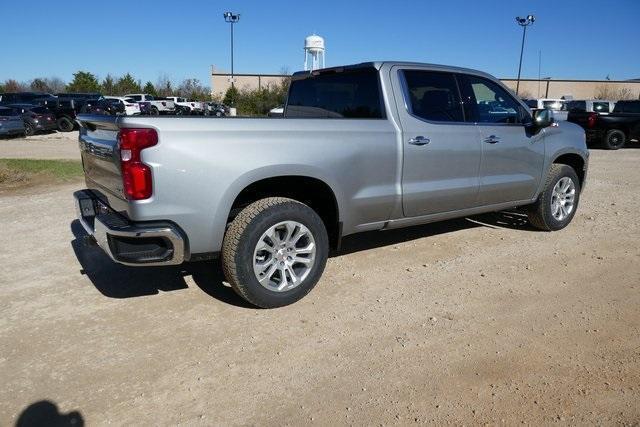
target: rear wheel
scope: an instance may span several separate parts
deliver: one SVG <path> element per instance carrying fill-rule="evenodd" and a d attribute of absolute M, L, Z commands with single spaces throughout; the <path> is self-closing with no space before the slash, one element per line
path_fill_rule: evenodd
<path fill-rule="evenodd" d="M 624 132 L 620 130 L 609 130 L 606 134 L 604 139 L 603 144 L 606 149 L 612 150 L 616 150 L 623 147 L 626 142 L 626 136 Z"/>
<path fill-rule="evenodd" d="M 576 172 L 569 166 L 561 164 L 553 164 L 550 169 L 542 192 L 536 202 L 527 209 L 528 217 L 531 224 L 538 229 L 545 231 L 554 231 L 559 230 L 565 227 L 570 223 L 574 216 L 577 208 L 580 196 L 580 184 Z"/>
<path fill-rule="evenodd" d="M 275 197 L 259 200 L 246 207 L 235 218 L 225 234 L 222 251 L 222 261 L 224 273 L 234 290 L 243 298 L 258 307 L 271 308 L 287 305 L 297 301 L 306 295 L 315 286 L 323 272 L 328 254 L 328 237 L 324 224 L 315 211 L 306 205 L 291 199 Z"/>
<path fill-rule="evenodd" d="M 159 111 L 157 107 L 153 106 L 151 106 L 150 113 L 155 116 L 159 115 Z"/>
<path fill-rule="evenodd" d="M 62 117 L 57 120 L 57 126 L 59 131 L 64 132 L 68 132 L 73 131 L 74 127 L 74 123 L 68 118 L 66 117 Z"/>

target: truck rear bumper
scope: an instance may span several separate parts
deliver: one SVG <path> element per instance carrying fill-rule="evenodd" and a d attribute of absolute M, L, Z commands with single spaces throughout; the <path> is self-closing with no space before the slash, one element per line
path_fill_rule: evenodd
<path fill-rule="evenodd" d="M 114 211 L 90 190 L 81 190 L 74 193 L 77 216 L 84 229 L 109 256 L 112 260 L 121 264 L 132 266 L 151 266 L 180 264 L 185 260 L 186 244 L 182 231 L 176 225 L 169 222 L 159 221 L 138 223 L 130 221 Z"/>

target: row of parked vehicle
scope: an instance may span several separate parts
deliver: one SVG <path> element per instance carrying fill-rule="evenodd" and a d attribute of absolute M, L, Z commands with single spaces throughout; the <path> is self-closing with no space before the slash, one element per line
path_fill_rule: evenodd
<path fill-rule="evenodd" d="M 621 148 L 630 141 L 640 141 L 640 100 L 573 100 L 544 98 L 546 99 L 524 99 L 525 103 L 534 110 L 539 109 L 545 109 L 552 110 L 556 120 L 566 120 L 579 125 L 585 129 L 587 143 L 591 146 L 600 146 L 604 148 L 613 150 Z"/>
<path fill-rule="evenodd" d="M 15 135 L 19 134 L 32 135 L 38 132 L 56 131 L 71 132 L 76 126 L 76 114 L 84 113 L 114 115 L 204 115 L 220 117 L 229 115 L 229 108 L 222 104 L 211 102 L 201 102 L 178 96 L 162 97 L 142 93 L 138 94 L 128 94 L 124 96 L 104 96 L 98 93 L 59 93 L 54 95 L 45 93 L 29 92 L 0 94 L 0 135 Z"/>

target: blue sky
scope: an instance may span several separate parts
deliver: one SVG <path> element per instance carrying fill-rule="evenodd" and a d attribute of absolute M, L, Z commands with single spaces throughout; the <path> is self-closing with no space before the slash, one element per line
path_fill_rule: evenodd
<path fill-rule="evenodd" d="M 236 73 L 277 73 L 285 66 L 292 72 L 303 68 L 303 37 L 314 32 L 326 38 L 328 66 L 379 59 L 396 59 L 457 65 L 480 69 L 500 77 L 515 77 L 522 33 L 514 19 L 516 15 L 536 14 L 537 22 L 528 30 L 522 77 L 538 78 L 538 50 L 542 50 L 542 75 L 556 78 L 603 79 L 608 75 L 613 79 L 640 78 L 640 0 L 564 0 L 560 1 L 488 0 L 405 1 L 401 0 L 372 1 L 204 0 L 134 0 L 82 1 L 30 0 L 4 2 L 1 8 L 3 44 L 0 60 L 0 81 L 11 77 L 21 81 L 40 76 L 56 76 L 68 81 L 78 69 L 90 71 L 101 77 L 129 72 L 138 78 L 155 82 L 162 73 L 174 80 L 193 77 L 208 85 L 211 64 L 229 70 L 229 28 L 221 14 L 227 10 L 242 14 L 236 28 L 235 67 Z"/>

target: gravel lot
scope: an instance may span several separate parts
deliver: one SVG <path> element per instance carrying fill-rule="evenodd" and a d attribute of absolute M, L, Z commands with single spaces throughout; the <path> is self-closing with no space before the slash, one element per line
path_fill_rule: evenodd
<path fill-rule="evenodd" d="M 63 159 L 80 160 L 78 145 L 78 131 L 68 132 L 69 133 L 56 132 L 45 134 L 39 134 L 27 137 L 9 138 L 4 138 L 0 139 L 0 158 L 27 158 L 50 159 Z"/>
<path fill-rule="evenodd" d="M 389 232 L 370 233 L 347 239 L 344 253 L 329 260 L 324 277 L 312 293 L 296 305 L 274 310 L 258 310 L 245 306 L 224 283 L 216 263 L 173 268 L 131 269 L 111 263 L 97 248 L 84 246 L 81 228 L 75 221 L 71 194 L 81 183 L 0 196 L 0 313 L 0 425 L 12 425 L 21 416 L 39 416 L 49 410 L 75 414 L 90 425 L 227 424 L 312 424 L 505 423 L 637 424 L 640 419 L 640 201 L 640 149 L 627 149 L 615 152 L 593 150 L 588 185 L 573 224 L 559 233 L 534 232 L 522 217 L 512 214 L 494 214 Z M 58 148 L 57 142 L 42 141 L 42 146 Z M 0 157 L 7 157 L 5 140 Z"/>

